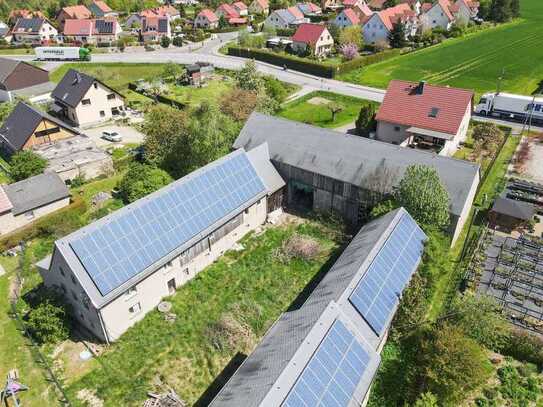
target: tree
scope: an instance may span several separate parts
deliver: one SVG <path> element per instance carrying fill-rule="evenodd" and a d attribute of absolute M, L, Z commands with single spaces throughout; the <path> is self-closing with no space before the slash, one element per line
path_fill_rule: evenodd
<path fill-rule="evenodd" d="M 177 47 L 179 47 L 183 46 L 183 38 L 180 36 L 175 36 L 172 41 L 172 44 Z"/>
<path fill-rule="evenodd" d="M 399 204 L 405 208 L 421 226 L 444 228 L 449 225 L 449 196 L 439 177 L 436 169 L 428 166 L 420 165 L 412 165 L 407 168 L 403 177 L 396 191 L 396 198 Z"/>
<path fill-rule="evenodd" d="M 67 307 L 60 294 L 56 291 L 51 289 L 46 289 L 42 299 L 35 305 L 30 310 L 27 317 L 27 325 L 33 336 L 38 342 L 43 343 L 55 344 L 69 338 L 70 332 L 70 319 Z"/>
<path fill-rule="evenodd" d="M 331 112 L 332 116 L 332 122 L 335 122 L 336 115 L 342 111 L 343 111 L 343 106 L 335 102 L 330 102 L 326 104 L 327 109 Z"/>
<path fill-rule="evenodd" d="M 510 0 L 493 0 L 491 5 L 490 16 L 493 21 L 500 22 L 505 22 L 509 21 L 513 18 L 512 1 Z"/>
<path fill-rule="evenodd" d="M 220 104 L 220 108 L 222 112 L 229 115 L 236 120 L 245 121 L 256 107 L 258 96 L 256 92 L 242 89 L 236 87 L 223 95 Z"/>
<path fill-rule="evenodd" d="M 169 61 L 164 67 L 161 75 L 165 80 L 169 80 L 171 79 L 176 80 L 181 76 L 184 74 L 185 70 L 182 66 L 176 63 Z"/>
<path fill-rule="evenodd" d="M 247 61 L 242 69 L 236 73 L 235 77 L 236 81 L 236 86 L 240 88 L 240 89 L 258 92 L 262 90 L 263 85 L 263 81 L 260 75 L 257 70 L 256 64 L 254 60 Z"/>
<path fill-rule="evenodd" d="M 413 407 L 439 407 L 437 397 L 431 393 L 429 392 L 425 392 L 427 393 L 424 393 L 418 398 Z"/>
<path fill-rule="evenodd" d="M 4 122 L 11 113 L 15 107 L 16 105 L 15 103 L 11 102 L 3 102 L 1 103 L 0 104 L 0 125 Z"/>
<path fill-rule="evenodd" d="M 511 10 L 512 16 L 513 18 L 517 18 L 520 17 L 520 0 L 511 0 Z"/>
<path fill-rule="evenodd" d="M 121 197 L 125 203 L 131 203 L 169 184 L 172 180 L 168 173 L 161 169 L 150 165 L 138 163 L 133 163 L 120 181 L 118 186 Z"/>
<path fill-rule="evenodd" d="M 361 29 L 361 25 L 352 25 L 341 30 L 339 34 L 339 41 L 338 41 L 340 45 L 352 44 L 356 45 L 358 50 L 362 49 L 363 45 L 363 38 Z"/>
<path fill-rule="evenodd" d="M 29 150 L 24 150 L 16 153 L 11 157 L 10 164 L 10 175 L 14 181 L 19 181 L 43 173 L 43 172 L 47 165 L 47 161 L 35 153 Z"/>
<path fill-rule="evenodd" d="M 170 38 L 167 36 L 162 36 L 160 42 L 161 47 L 166 48 L 168 48 L 170 44 Z"/>
<path fill-rule="evenodd" d="M 343 59 L 349 61 L 355 59 L 358 55 L 358 48 L 355 44 L 351 43 L 349 43 L 340 46 L 340 51 L 342 55 Z"/>
<path fill-rule="evenodd" d="M 493 370 L 483 349 L 472 339 L 465 336 L 462 329 L 448 324 L 436 327 L 422 339 L 419 349 L 419 377 L 424 391 L 429 391 L 437 397 L 440 405 L 458 405 L 470 392 L 486 382 L 490 376 Z"/>
<path fill-rule="evenodd" d="M 228 26 L 228 22 L 224 16 L 225 15 L 221 14 L 218 21 L 218 27 L 221 29 L 226 28 Z"/>
<path fill-rule="evenodd" d="M 263 82 L 266 94 L 268 95 L 279 103 L 281 103 L 285 101 L 288 95 L 288 93 L 284 85 L 281 81 L 276 78 L 272 76 L 267 75 L 262 77 Z"/>
<path fill-rule="evenodd" d="M 335 24 L 329 24 L 327 27 L 329 32 L 331 36 L 334 40 L 334 43 L 338 44 L 340 39 L 341 29 Z"/>
<path fill-rule="evenodd" d="M 364 137 L 368 137 L 370 132 L 374 131 L 376 127 L 376 122 L 375 118 L 376 114 L 375 105 L 370 103 L 361 107 L 358 117 L 355 123 L 356 125 L 357 134 Z"/>
<path fill-rule="evenodd" d="M 401 22 L 397 22 L 399 23 L 394 24 L 393 28 L 389 35 L 389 43 L 392 48 L 402 48 L 407 45 L 406 34 L 406 26 Z"/>

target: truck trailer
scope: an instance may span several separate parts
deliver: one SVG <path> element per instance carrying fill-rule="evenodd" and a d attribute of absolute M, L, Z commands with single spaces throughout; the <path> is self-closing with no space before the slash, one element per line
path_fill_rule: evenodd
<path fill-rule="evenodd" d="M 507 120 L 519 121 L 524 122 L 531 119 L 531 124 L 543 124 L 543 97 L 536 97 L 512 94 L 500 92 L 498 93 L 489 93 L 482 96 L 479 102 L 475 107 L 475 113 L 485 116 L 492 116 L 501 118 Z"/>
<path fill-rule="evenodd" d="M 87 48 L 73 47 L 36 47 L 35 49 L 36 59 L 40 61 L 90 61 L 91 57 L 90 52 Z"/>

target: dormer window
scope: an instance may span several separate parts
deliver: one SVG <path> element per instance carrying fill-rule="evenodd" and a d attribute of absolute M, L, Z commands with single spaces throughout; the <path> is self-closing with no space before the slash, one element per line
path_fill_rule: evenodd
<path fill-rule="evenodd" d="M 433 107 L 430 111 L 428 116 L 434 118 L 436 118 L 439 112 L 439 108 Z"/>

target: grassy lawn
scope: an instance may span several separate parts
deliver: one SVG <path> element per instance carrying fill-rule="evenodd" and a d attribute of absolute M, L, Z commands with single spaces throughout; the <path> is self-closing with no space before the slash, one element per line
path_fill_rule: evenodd
<path fill-rule="evenodd" d="M 25 54 L 33 55 L 35 51 L 31 48 L 21 48 L 11 49 L 7 48 L 9 49 L 0 49 L 0 55 L 27 55 Z"/>
<path fill-rule="evenodd" d="M 543 34 L 543 2 L 539 0 L 521 0 L 522 19 L 496 28 L 472 34 L 467 37 L 449 40 L 439 45 L 372 65 L 343 75 L 340 79 L 361 84 L 385 88 L 391 79 L 401 79 L 415 81 L 424 79 L 432 83 L 474 89 L 479 93 L 495 90 L 503 68 L 506 74 L 502 83 L 502 90 L 529 95 L 536 90 L 543 79 L 543 64 L 537 62 L 543 60 L 543 48 L 539 40 Z"/>
<path fill-rule="evenodd" d="M 170 92 L 167 96 L 185 104 L 192 105 L 198 105 L 203 101 L 219 101 L 222 95 L 226 92 L 233 88 L 233 79 L 226 75 L 217 75 L 214 79 L 208 81 L 206 85 L 202 87 L 198 87 L 173 85 L 170 86 Z"/>
<path fill-rule="evenodd" d="M 371 102 L 352 97 L 340 95 L 328 92 L 318 91 L 308 94 L 285 105 L 277 115 L 292 120 L 302 122 L 321 127 L 330 128 L 338 127 L 353 122 L 357 119 L 361 107 Z M 332 115 L 327 106 L 327 101 L 333 102 L 338 104 L 344 109 L 336 115 L 335 121 L 332 121 Z"/>
<path fill-rule="evenodd" d="M 311 279 L 330 265 L 330 257 L 335 255 L 343 237 L 336 226 L 331 228 L 315 221 L 305 221 L 304 223 L 270 227 L 260 236 L 251 235 L 243 239 L 244 250 L 240 252 L 230 251 L 188 283 L 180 288 L 174 296 L 170 297 L 177 320 L 173 325 L 165 322 L 163 316 L 156 311 L 150 313 L 99 357 L 100 369 L 96 369 L 68 388 L 72 401 L 77 403 L 75 395 L 82 389 L 96 389 L 96 393 L 105 402 L 104 406 L 140 406 L 148 391 L 156 390 L 153 385 L 154 378 L 160 377 L 163 382 L 174 388 L 189 405 L 193 405 L 238 351 L 247 355 L 270 326 L 288 307 Z M 285 263 L 279 260 L 276 253 L 284 241 L 297 232 L 312 237 L 320 243 L 321 253 L 315 260 L 307 261 L 298 259 Z M 249 333 L 246 342 L 241 336 L 234 336 L 234 346 L 216 347 L 219 337 L 214 326 L 226 316 L 233 316 Z"/>

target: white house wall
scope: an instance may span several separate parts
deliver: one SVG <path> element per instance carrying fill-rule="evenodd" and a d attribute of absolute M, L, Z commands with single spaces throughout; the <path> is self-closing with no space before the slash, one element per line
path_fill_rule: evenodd
<path fill-rule="evenodd" d="M 124 101 L 119 95 L 97 82 L 95 82 L 97 86 L 92 85 L 82 100 L 90 98 L 91 104 L 89 105 L 83 105 L 81 101 L 75 109 L 71 108 L 68 108 L 68 113 L 69 119 L 73 120 L 78 126 L 85 126 L 109 120 L 113 118 L 112 109 L 116 107 L 120 111 L 124 110 Z M 115 94 L 115 99 L 109 100 L 107 99 L 107 95 L 112 93 Z M 104 112 L 104 116 L 99 115 L 102 110 Z"/>

